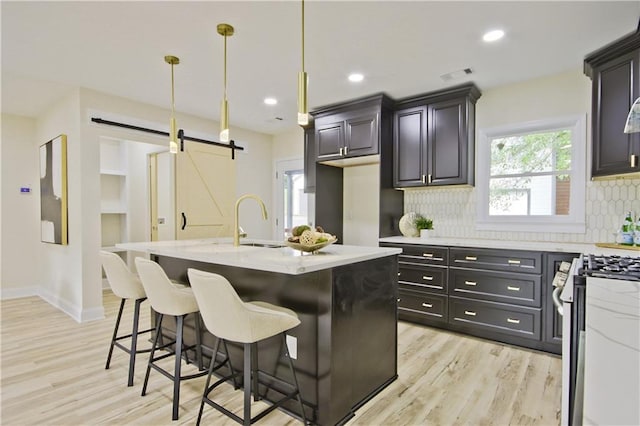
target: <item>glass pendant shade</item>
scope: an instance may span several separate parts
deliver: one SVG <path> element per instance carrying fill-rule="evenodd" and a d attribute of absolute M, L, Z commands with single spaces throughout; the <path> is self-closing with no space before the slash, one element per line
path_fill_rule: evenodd
<path fill-rule="evenodd" d="M 228 103 L 226 98 L 221 101 L 221 111 L 220 126 L 220 130 L 219 137 L 221 142 L 230 142 L 229 126 L 228 122 L 229 118 L 228 111 Z"/>
<path fill-rule="evenodd" d="M 640 132 L 640 97 L 635 100 L 629 112 L 624 129 L 624 133 L 633 133 Z"/>
<path fill-rule="evenodd" d="M 298 73 L 298 118 L 297 120 L 299 125 L 307 125 L 309 121 L 307 93 L 308 83 L 308 76 L 306 72 L 302 71 Z"/>
<path fill-rule="evenodd" d="M 170 131 L 169 138 L 170 136 L 169 145 L 169 152 L 172 154 L 177 154 L 178 150 L 177 133 L 177 128 L 176 121 L 174 117 L 173 116 L 170 120 Z"/>

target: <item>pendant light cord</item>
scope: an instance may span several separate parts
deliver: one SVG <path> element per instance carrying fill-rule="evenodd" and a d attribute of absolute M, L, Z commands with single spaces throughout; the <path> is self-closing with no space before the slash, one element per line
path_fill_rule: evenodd
<path fill-rule="evenodd" d="M 224 75 L 223 79 L 224 83 L 224 98 L 226 101 L 227 97 L 227 35 L 225 30 L 224 39 Z"/>
<path fill-rule="evenodd" d="M 302 70 L 304 73 L 305 69 L 305 11 L 304 0 L 302 0 L 302 20 L 301 18 L 302 26 Z"/>
<path fill-rule="evenodd" d="M 172 62 L 171 67 L 171 93 L 172 113 L 172 117 L 176 116 L 175 115 L 175 110 L 174 91 L 174 65 Z"/>

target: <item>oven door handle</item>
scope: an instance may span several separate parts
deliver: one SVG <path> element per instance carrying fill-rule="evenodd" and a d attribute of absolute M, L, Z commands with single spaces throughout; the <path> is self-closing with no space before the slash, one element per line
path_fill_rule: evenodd
<path fill-rule="evenodd" d="M 562 291 L 562 287 L 557 287 L 553 290 L 552 295 L 552 297 L 554 305 L 555 305 L 558 312 L 562 317 L 563 315 L 563 303 L 560 299 L 560 294 Z"/>

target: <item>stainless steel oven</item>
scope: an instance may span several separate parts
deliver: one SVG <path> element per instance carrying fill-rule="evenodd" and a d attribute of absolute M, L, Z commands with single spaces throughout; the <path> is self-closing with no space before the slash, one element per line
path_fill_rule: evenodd
<path fill-rule="evenodd" d="M 554 303 L 563 319 L 562 368 L 562 410 L 561 425 L 582 425 L 583 384 L 584 374 L 584 350 L 586 306 L 586 295 L 589 277 L 607 278 L 617 280 L 640 281 L 640 257 L 620 256 L 607 256 L 590 254 L 581 256 L 573 260 L 568 273 L 568 277 L 563 287 L 556 287 L 553 294 Z"/>

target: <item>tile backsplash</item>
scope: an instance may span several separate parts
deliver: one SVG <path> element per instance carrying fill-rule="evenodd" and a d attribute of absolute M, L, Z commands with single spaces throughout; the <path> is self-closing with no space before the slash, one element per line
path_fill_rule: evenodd
<path fill-rule="evenodd" d="M 471 187 L 430 188 L 405 190 L 404 199 L 404 212 L 416 212 L 433 219 L 435 228 L 439 237 L 463 238 L 500 239 L 523 241 L 547 241 L 581 243 L 614 242 L 614 229 L 619 228 L 627 211 L 632 210 L 636 216 L 640 213 L 640 178 L 593 181 L 586 182 L 586 233 L 560 233 L 481 231 L 475 229 L 476 215 L 476 190 Z"/>

